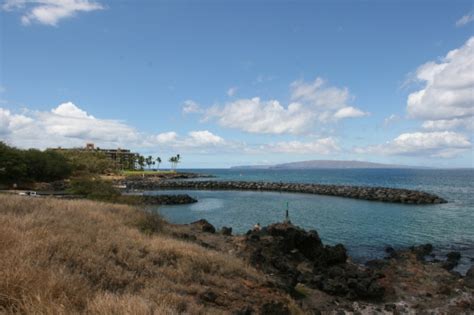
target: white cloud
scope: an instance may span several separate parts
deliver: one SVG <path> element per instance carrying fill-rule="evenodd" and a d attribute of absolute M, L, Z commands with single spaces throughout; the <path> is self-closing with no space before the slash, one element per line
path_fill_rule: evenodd
<path fill-rule="evenodd" d="M 33 147 L 43 149 L 49 147 L 75 147 L 82 146 L 88 142 L 92 142 L 101 147 L 125 147 L 137 149 L 150 148 L 156 148 L 160 150 L 179 150 L 183 152 L 211 152 L 236 150 L 241 144 L 233 142 L 229 142 L 207 130 L 190 131 L 187 135 L 181 136 L 174 131 L 152 134 L 141 132 L 122 122 L 114 120 L 97 118 L 91 115 L 71 102 L 66 102 L 49 111 L 26 111 L 23 115 L 15 114 L 8 110 L 0 107 L 0 139 L 21 147 Z"/>
<path fill-rule="evenodd" d="M 206 130 L 202 130 L 204 131 L 195 131 L 189 132 L 190 139 L 190 144 L 203 145 L 213 145 L 222 144 L 224 143 L 224 139 Z"/>
<path fill-rule="evenodd" d="M 222 107 L 216 106 L 212 107 L 207 111 L 206 118 L 211 119 L 216 118 L 221 126 L 238 129 L 251 133 L 283 134 L 288 133 L 295 134 L 303 132 L 311 123 L 313 114 L 298 103 L 293 103 L 285 108 L 277 100 L 266 101 L 262 101 L 257 97 L 250 99 L 243 99 L 232 102 Z"/>
<path fill-rule="evenodd" d="M 167 144 L 176 142 L 178 135 L 176 132 L 172 131 L 168 132 L 161 133 L 153 137 L 152 138 L 152 142 L 160 144 Z"/>
<path fill-rule="evenodd" d="M 227 90 L 227 94 L 229 97 L 233 97 L 236 93 L 238 89 L 238 87 L 232 87 Z"/>
<path fill-rule="evenodd" d="M 459 19 L 455 23 L 457 27 L 461 27 L 470 23 L 473 21 L 474 21 L 474 13 L 470 13 L 468 14 L 463 16 Z"/>
<path fill-rule="evenodd" d="M 451 51 L 439 62 L 428 62 L 418 68 L 415 75 L 417 80 L 426 84 L 422 89 L 412 93 L 408 96 L 407 109 L 409 117 L 414 118 L 433 121 L 442 121 L 472 118 L 474 113 L 474 38 L 473 36 L 461 47 Z"/>
<path fill-rule="evenodd" d="M 347 88 L 327 87 L 325 81 L 319 77 L 313 82 L 306 82 L 301 80 L 293 82 L 290 86 L 292 91 L 291 100 L 309 104 L 316 108 L 324 110 L 329 109 L 339 109 L 347 106 L 347 102 L 352 98 Z"/>
<path fill-rule="evenodd" d="M 423 132 L 405 133 L 400 135 L 396 138 L 384 144 L 362 148 L 356 148 L 355 152 L 364 154 L 368 153 L 386 155 L 394 155 L 425 156 L 449 158 L 460 154 L 472 148 L 471 142 L 469 140 L 465 135 L 450 131 L 445 131 L 443 132 Z"/>
<path fill-rule="evenodd" d="M 296 81 L 290 85 L 292 102 L 286 106 L 277 100 L 262 100 L 258 97 L 247 99 L 241 99 L 230 102 L 222 106 L 213 106 L 205 111 L 205 120 L 215 119 L 221 126 L 245 131 L 251 133 L 274 134 L 300 134 L 311 131 L 315 126 L 335 122 L 341 119 L 366 116 L 365 112 L 348 104 L 352 98 L 347 88 L 339 88 L 326 85 L 325 81 L 319 77 L 314 82 Z"/>
<path fill-rule="evenodd" d="M 200 108 L 199 104 L 192 100 L 186 100 L 183 105 L 182 111 L 186 114 L 193 113 L 197 113 L 201 112 L 201 108 Z"/>
<path fill-rule="evenodd" d="M 28 148 L 32 147 L 43 149 L 49 147 L 81 147 L 88 142 L 93 142 L 100 147 L 119 147 L 140 150 L 145 149 L 149 151 L 212 154 L 218 153 L 265 154 L 269 152 L 293 154 L 328 154 L 340 151 L 340 149 L 336 140 L 332 138 L 325 138 L 308 141 L 292 141 L 272 143 L 260 145 L 226 140 L 220 136 L 208 130 L 195 130 L 181 136 L 176 131 L 170 131 L 154 134 L 141 132 L 122 122 L 114 120 L 96 118 L 71 102 L 66 102 L 48 111 L 37 111 L 25 110 L 24 114 L 14 114 L 9 110 L 0 108 L 0 139 L 19 147 Z"/>
<path fill-rule="evenodd" d="M 104 7 L 98 2 L 91 0 L 6 0 L 2 7 L 5 11 L 19 10 L 22 12 L 21 21 L 23 25 L 28 25 L 35 22 L 38 23 L 52 26 L 56 26 L 60 20 L 74 16 L 80 12 L 89 12 L 104 9 Z"/>
<path fill-rule="evenodd" d="M 345 107 L 338 110 L 334 115 L 335 118 L 337 119 L 352 118 L 363 117 L 368 115 L 368 113 L 362 111 L 356 108 L 349 106 L 350 107 Z"/>
<path fill-rule="evenodd" d="M 23 128 L 33 121 L 32 119 L 23 115 L 13 114 L 7 109 L 0 108 L 0 135 L 5 135 L 10 133 L 14 130 L 19 130 Z"/>
<path fill-rule="evenodd" d="M 469 117 L 467 118 L 458 118 L 447 120 L 430 120 L 423 122 L 422 127 L 428 130 L 444 130 L 463 129 L 470 130 L 468 131 L 474 130 L 474 117 Z"/>
<path fill-rule="evenodd" d="M 279 142 L 275 144 L 264 145 L 260 147 L 261 151 L 266 152 L 284 153 L 291 154 L 319 154 L 324 155 L 333 154 L 340 151 L 340 147 L 335 139 L 329 137 L 327 138 L 323 138 L 312 141 L 307 142 L 295 141 Z"/>

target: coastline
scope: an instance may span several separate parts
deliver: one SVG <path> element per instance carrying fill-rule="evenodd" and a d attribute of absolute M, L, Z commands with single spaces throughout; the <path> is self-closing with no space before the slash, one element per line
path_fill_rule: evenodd
<path fill-rule="evenodd" d="M 67 312 L 124 310 L 133 300 L 133 310 L 143 306 L 147 311 L 181 313 L 284 314 L 324 314 L 339 311 L 367 313 L 416 313 L 422 311 L 441 313 L 467 313 L 474 310 L 474 269 L 465 277 L 449 270 L 460 257 L 453 252 L 443 261 L 428 261 L 432 246 L 426 245 L 396 251 L 387 247 L 387 258 L 369 262 L 366 266 L 353 263 L 342 244 L 331 246 L 323 244 L 316 231 L 306 231 L 288 222 L 278 223 L 252 230 L 244 235 L 233 235 L 229 227 L 218 231 L 204 219 L 185 225 L 171 224 L 139 208 L 85 200 L 63 200 L 0 195 L 0 217 L 6 239 L 1 245 L 7 259 L 0 263 L 7 280 L 0 299 L 0 309 L 25 311 L 55 309 L 60 306 Z M 44 295 L 60 288 L 63 294 L 51 297 Z M 13 270 L 20 270 L 22 277 L 18 278 Z M 16 286 L 26 287 L 21 291 L 15 290 Z M 76 296 L 77 292 L 84 292 L 84 296 Z M 20 232 L 24 237 L 15 237 Z"/>

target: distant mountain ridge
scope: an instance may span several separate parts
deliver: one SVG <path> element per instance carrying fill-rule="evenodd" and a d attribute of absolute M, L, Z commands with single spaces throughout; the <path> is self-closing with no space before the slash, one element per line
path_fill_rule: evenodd
<path fill-rule="evenodd" d="M 312 160 L 308 161 L 304 161 L 294 162 L 272 165 L 252 165 L 234 166 L 230 168 L 233 169 L 302 169 L 385 169 L 389 168 L 396 169 L 402 168 L 427 169 L 428 167 L 388 164 L 386 164 L 361 161 L 332 160 Z"/>

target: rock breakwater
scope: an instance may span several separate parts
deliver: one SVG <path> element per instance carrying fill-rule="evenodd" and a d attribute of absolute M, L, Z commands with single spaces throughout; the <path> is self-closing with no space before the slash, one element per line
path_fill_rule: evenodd
<path fill-rule="evenodd" d="M 420 191 L 404 189 L 381 187 L 352 186 L 338 185 L 307 184 L 295 183 L 259 182 L 236 181 L 158 181 L 154 182 L 144 181 L 126 181 L 127 189 L 155 190 L 156 189 L 184 189 L 207 190 L 241 190 L 264 191 L 283 192 L 304 193 L 334 196 L 358 199 L 395 203 L 414 204 L 435 204 L 446 203 L 446 200 L 436 195 Z"/>

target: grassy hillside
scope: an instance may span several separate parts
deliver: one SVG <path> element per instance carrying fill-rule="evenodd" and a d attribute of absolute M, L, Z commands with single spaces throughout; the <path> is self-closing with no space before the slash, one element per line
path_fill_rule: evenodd
<path fill-rule="evenodd" d="M 167 231 L 167 223 L 134 207 L 80 200 L 68 201 L 0 195 L 0 278 L 0 312 L 33 314 L 37 313 L 164 314 L 188 313 L 217 314 L 245 309 L 248 304 L 256 308 L 266 302 L 279 301 L 288 304 L 287 297 L 268 287 L 265 277 L 236 257 L 208 249 L 195 244 L 173 238 Z"/>

